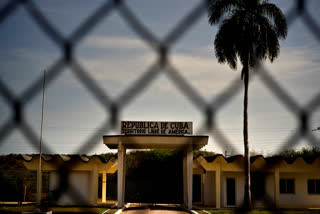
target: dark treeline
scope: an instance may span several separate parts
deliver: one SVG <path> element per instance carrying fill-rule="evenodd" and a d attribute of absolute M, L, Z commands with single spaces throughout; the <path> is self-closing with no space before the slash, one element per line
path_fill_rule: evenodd
<path fill-rule="evenodd" d="M 15 154 L 6 155 L 0 156 L 0 201 L 5 201 L 9 202 L 12 201 L 21 203 L 23 201 L 36 201 L 36 191 L 37 173 L 34 171 L 29 171 L 24 167 L 21 156 Z M 48 187 L 49 187 L 48 182 L 49 174 L 45 172 L 42 175 L 43 180 L 42 184 L 42 188 L 44 193 L 44 198 L 49 190 Z"/>
<path fill-rule="evenodd" d="M 310 163 L 317 158 L 320 157 L 320 147 L 315 147 L 311 148 L 303 148 L 300 150 L 287 150 L 282 152 L 278 154 L 273 155 L 270 157 L 279 157 L 283 158 L 289 162 L 295 161 L 294 160 L 298 157 L 302 157 L 305 161 Z"/>

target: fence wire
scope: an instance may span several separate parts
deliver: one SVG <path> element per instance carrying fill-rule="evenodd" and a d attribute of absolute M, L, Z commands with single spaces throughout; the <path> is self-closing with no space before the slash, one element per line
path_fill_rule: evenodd
<path fill-rule="evenodd" d="M 201 16 L 206 15 L 209 1 L 203 0 L 198 3 L 163 39 L 159 39 L 136 15 L 128 6 L 126 0 L 107 0 L 74 30 L 69 37 L 60 33 L 38 7 L 33 0 L 12 0 L 0 9 L 0 24 L 4 23 L 15 11 L 22 7 L 28 12 L 32 20 L 63 53 L 47 71 L 47 87 L 52 84 L 64 72 L 66 67 L 70 68 L 81 83 L 97 102 L 101 104 L 110 117 L 88 138 L 80 144 L 76 153 L 81 154 L 90 152 L 101 140 L 103 134 L 117 128 L 119 121 L 119 116 L 135 98 L 163 72 L 202 114 L 203 118 L 202 129 L 208 130 L 218 143 L 236 151 L 233 143 L 228 140 L 225 133 L 218 128 L 216 117 L 220 110 L 233 100 L 235 96 L 241 90 L 243 84 L 240 79 L 233 81 L 221 94 L 207 102 L 202 95 L 182 76 L 180 71 L 170 63 L 170 51 L 185 33 L 194 27 Z M 148 67 L 141 77 L 116 98 L 112 98 L 107 90 L 102 89 L 90 74 L 90 71 L 81 66 L 74 53 L 75 49 L 88 34 L 94 30 L 97 25 L 108 17 L 114 11 L 118 12 L 130 29 L 134 31 L 141 41 L 150 47 L 157 57 L 156 62 Z M 260 77 L 263 84 L 277 99 L 297 120 L 298 125 L 294 133 L 283 142 L 279 151 L 292 148 L 302 139 L 306 140 L 310 146 L 319 146 L 319 142 L 311 131 L 309 125 L 312 114 L 320 107 L 320 90 L 306 105 L 302 106 L 276 81 L 264 65 L 261 64 L 254 69 L 254 75 Z M 25 117 L 25 108 L 42 90 L 42 77 L 39 76 L 37 80 L 19 96 L 15 95 L 0 77 L 0 95 L 10 107 L 12 115 L 0 128 L 0 146 L 15 129 L 20 129 L 29 144 L 37 150 L 38 146 L 38 136 Z M 320 25 L 307 9 L 308 0 L 295 0 L 294 5 L 286 14 L 287 21 L 289 29 L 298 19 L 302 21 L 313 36 L 320 42 Z M 76 189 L 68 181 L 70 169 L 61 165 L 59 173 L 62 179 L 59 187 L 55 192 L 55 199 L 58 200 L 67 187 L 73 189 L 72 197 L 80 197 Z M 44 139 L 43 150 L 53 154 L 53 148 Z"/>

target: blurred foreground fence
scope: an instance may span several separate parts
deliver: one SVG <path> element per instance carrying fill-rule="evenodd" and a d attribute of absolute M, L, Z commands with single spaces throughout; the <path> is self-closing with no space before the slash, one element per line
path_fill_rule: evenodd
<path fill-rule="evenodd" d="M 177 87 L 203 115 L 203 122 L 202 127 L 207 130 L 211 130 L 210 134 L 219 144 L 228 145 L 229 149 L 233 147 L 232 142 L 228 141 L 222 130 L 216 130 L 216 114 L 229 103 L 242 87 L 240 76 L 238 80 L 230 83 L 230 86 L 215 98 L 208 102 L 181 75 L 182 71 L 177 70 L 170 62 L 170 51 L 183 34 L 195 26 L 200 17 L 207 14 L 208 1 L 204 0 L 199 2 L 177 25 L 173 26 L 167 35 L 162 40 L 152 33 L 127 5 L 125 0 L 107 0 L 93 13 L 77 27 L 69 37 L 62 35 L 39 9 L 36 3 L 31 0 L 11 0 L 0 9 L 0 24 L 4 23 L 18 8 L 22 7 L 29 13 L 30 18 L 57 47 L 61 49 L 63 54 L 47 71 L 47 87 L 55 82 L 55 79 L 63 73 L 65 66 L 69 68 L 98 103 L 100 103 L 111 116 L 98 128 L 96 132 L 83 142 L 79 143 L 77 154 L 87 153 L 101 141 L 102 135 L 117 127 L 119 123 L 119 114 L 124 111 L 129 104 L 162 72 L 175 83 Z M 97 24 L 103 20 L 108 19 L 108 15 L 116 10 L 121 17 L 143 42 L 150 46 L 157 56 L 157 61 L 149 67 L 139 79 L 129 87 L 127 91 L 115 98 L 110 97 L 107 91 L 102 89 L 91 76 L 89 71 L 82 67 L 74 55 L 74 50 L 81 41 L 85 37 L 94 29 Z M 260 77 L 264 85 L 276 97 L 278 102 L 282 103 L 291 114 L 297 118 L 297 129 L 282 145 L 278 151 L 293 148 L 303 138 L 312 146 L 318 146 L 319 142 L 311 131 L 313 127 L 309 127 L 311 116 L 320 106 L 320 90 L 310 102 L 303 106 L 299 105 L 297 101 L 287 93 L 281 85 L 272 76 L 262 64 L 253 72 Z M 10 108 L 13 113 L 11 118 L 0 126 L 0 145 L 16 128 L 23 133 L 26 140 L 38 151 L 39 138 L 37 132 L 33 130 L 25 119 L 24 111 L 27 104 L 42 92 L 42 75 L 35 82 L 19 96 L 15 95 L 5 81 L 0 77 L 0 95 Z M 320 31 L 319 22 L 307 10 L 308 0 L 295 0 L 294 6 L 286 13 L 289 29 L 296 20 L 302 21 L 313 36 L 320 42 Z M 45 151 L 53 151 L 44 138 L 43 145 Z M 61 179 L 68 175 L 68 169 L 61 168 Z M 65 185 L 59 189 L 57 197 L 63 193 Z"/>

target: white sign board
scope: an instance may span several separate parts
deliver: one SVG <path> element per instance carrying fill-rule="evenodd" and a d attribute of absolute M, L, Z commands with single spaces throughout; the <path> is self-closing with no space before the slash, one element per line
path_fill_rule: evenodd
<path fill-rule="evenodd" d="M 192 122 L 177 122 L 157 121 L 121 121 L 121 134 L 128 135 L 192 135 L 193 130 L 192 126 Z"/>

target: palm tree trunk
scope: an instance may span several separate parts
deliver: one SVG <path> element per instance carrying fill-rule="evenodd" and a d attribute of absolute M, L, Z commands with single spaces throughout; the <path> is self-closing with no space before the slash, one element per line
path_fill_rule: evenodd
<path fill-rule="evenodd" d="M 245 175 L 244 203 L 244 207 L 247 211 L 252 209 L 251 199 L 250 180 L 250 155 L 249 151 L 248 130 L 248 97 L 249 77 L 249 66 L 250 54 L 249 52 L 248 57 L 249 57 L 247 65 L 244 65 L 244 84 L 245 88 L 244 93 L 244 114 L 243 127 L 244 147 L 244 171 Z"/>

